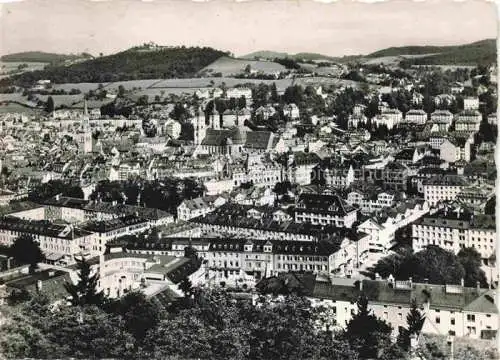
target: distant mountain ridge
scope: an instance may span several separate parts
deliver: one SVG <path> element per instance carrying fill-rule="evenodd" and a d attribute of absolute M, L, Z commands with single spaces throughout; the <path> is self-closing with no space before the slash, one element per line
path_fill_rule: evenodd
<path fill-rule="evenodd" d="M 321 60 L 337 62 L 344 62 L 385 57 L 402 56 L 419 56 L 418 58 L 404 59 L 403 61 L 410 65 L 451 65 L 456 64 L 467 65 L 471 65 L 496 62 L 497 51 L 496 50 L 496 39 L 486 39 L 479 41 L 462 45 L 440 46 L 412 46 L 392 47 L 376 51 L 367 55 L 357 55 L 338 57 L 330 56 L 317 53 L 305 53 L 289 54 L 284 52 L 262 51 L 258 51 L 239 57 L 243 59 L 266 58 L 264 59 L 285 58 L 289 58 L 300 61 Z"/>
<path fill-rule="evenodd" d="M 412 55 L 419 55 L 445 53 L 460 51 L 483 49 L 496 50 L 496 39 L 486 39 L 468 44 L 443 46 L 412 46 L 392 47 L 380 50 L 366 55 L 366 57 L 382 57 L 389 56 Z"/>
<path fill-rule="evenodd" d="M 3 62 L 29 62 L 52 63 L 58 63 L 66 61 L 81 60 L 87 60 L 93 58 L 93 56 L 87 53 L 75 54 L 63 54 L 51 53 L 39 51 L 28 51 L 26 52 L 22 52 L 9 54 L 1 56 L 0 59 Z"/>
<path fill-rule="evenodd" d="M 284 52 L 277 52 L 264 50 L 251 53 L 238 57 L 242 59 L 252 60 L 256 58 L 268 59 L 281 58 L 279 59 L 286 58 L 292 59 L 298 61 L 302 60 L 306 61 L 317 60 L 334 61 L 338 61 L 343 58 L 329 56 L 317 53 L 310 53 L 304 52 L 295 54 L 291 54 Z"/>
<path fill-rule="evenodd" d="M 489 64 L 497 62 L 497 54 L 496 39 L 487 39 L 468 44 L 452 46 L 416 46 L 394 47 L 378 51 L 370 54 L 365 57 L 369 58 L 373 58 L 395 56 L 413 56 L 418 55 L 418 57 L 404 59 L 401 63 L 407 65 L 470 65 Z"/>

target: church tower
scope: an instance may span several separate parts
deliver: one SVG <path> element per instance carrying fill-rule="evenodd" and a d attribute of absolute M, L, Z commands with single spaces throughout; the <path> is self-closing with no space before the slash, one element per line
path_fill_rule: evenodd
<path fill-rule="evenodd" d="M 210 116 L 210 124 L 211 128 L 216 130 L 220 130 L 220 119 L 219 112 L 217 111 L 215 98 L 214 94 L 212 98 L 213 100 L 213 110 L 211 115 Z"/>
<path fill-rule="evenodd" d="M 82 130 L 83 130 L 82 149 L 81 149 L 83 153 L 88 153 L 92 152 L 92 132 L 90 126 L 90 120 L 88 112 L 87 100 L 85 98 L 84 103 L 84 110 L 81 123 Z"/>
<path fill-rule="evenodd" d="M 194 133 L 194 141 L 195 145 L 199 145 L 202 142 L 206 135 L 206 128 L 207 128 L 205 120 L 205 115 L 201 105 L 200 105 L 195 115 L 194 121 L 191 123 L 193 123 Z"/>

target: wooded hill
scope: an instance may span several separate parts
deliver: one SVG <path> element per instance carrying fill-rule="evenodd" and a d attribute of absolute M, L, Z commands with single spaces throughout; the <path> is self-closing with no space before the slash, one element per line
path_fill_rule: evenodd
<path fill-rule="evenodd" d="M 55 83 L 74 83 L 87 82 L 100 83 L 133 80 L 164 78 L 182 78 L 195 77 L 197 72 L 227 53 L 207 47 L 166 47 L 150 50 L 136 47 L 122 52 L 107 56 L 103 56 L 90 60 L 66 66 L 62 65 L 48 66 L 43 70 L 23 73 L 1 81 L 2 86 L 14 84 L 28 86 L 40 79 L 49 79 Z"/>

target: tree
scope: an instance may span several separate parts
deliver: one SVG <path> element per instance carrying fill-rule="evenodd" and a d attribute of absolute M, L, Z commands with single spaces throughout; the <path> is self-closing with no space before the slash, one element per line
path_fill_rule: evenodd
<path fill-rule="evenodd" d="M 271 85 L 270 89 L 271 93 L 271 101 L 274 101 L 272 102 L 277 103 L 279 100 L 279 98 L 277 90 L 276 83 L 273 82 Z"/>
<path fill-rule="evenodd" d="M 361 359 L 374 359 L 381 358 L 385 350 L 393 346 L 390 337 L 392 330 L 391 326 L 384 321 L 377 318 L 368 308 L 368 299 L 363 294 L 358 298 L 357 305 L 358 309 L 349 322 L 342 336 L 350 343 L 352 347 L 358 351 Z"/>
<path fill-rule="evenodd" d="M 139 97 L 136 103 L 137 106 L 144 106 L 148 105 L 149 98 L 148 95 L 143 95 Z"/>
<path fill-rule="evenodd" d="M 401 347 L 406 350 L 410 350 L 411 340 L 411 335 L 419 336 L 425 321 L 425 315 L 421 313 L 418 307 L 415 299 L 413 299 L 411 305 L 410 311 L 406 317 L 407 321 L 407 328 L 400 328 L 398 338 L 398 342 Z"/>
<path fill-rule="evenodd" d="M 245 96 L 241 96 L 238 100 L 238 102 L 237 107 L 241 109 L 246 108 L 247 104 L 246 98 Z"/>
<path fill-rule="evenodd" d="M 160 311 L 159 307 L 142 293 L 137 291 L 134 291 L 127 294 L 118 300 L 118 302 L 112 305 L 113 311 L 115 314 L 120 315 L 125 323 L 125 327 L 130 334 L 132 334 L 137 342 L 141 343 L 145 337 L 148 331 L 156 327 L 160 320 Z"/>
<path fill-rule="evenodd" d="M 71 302 L 73 306 L 95 305 L 102 306 L 106 299 L 102 291 L 98 291 L 99 272 L 97 272 L 91 275 L 91 267 L 84 257 L 81 259 L 75 258 L 77 265 L 79 279 L 77 284 L 65 283 L 65 288 L 71 297 Z"/>
<path fill-rule="evenodd" d="M 39 245 L 34 239 L 31 235 L 23 234 L 15 239 L 10 249 L 10 253 L 18 263 L 26 264 L 30 265 L 29 269 L 30 273 L 33 273 L 37 267 L 37 264 L 45 259 L 44 255 L 40 249 Z"/>
<path fill-rule="evenodd" d="M 193 288 L 192 284 L 189 278 L 188 277 L 184 277 L 181 281 L 179 285 L 179 288 L 183 293 L 185 297 L 189 297 L 192 294 Z"/>
<path fill-rule="evenodd" d="M 455 254 L 438 246 L 430 245 L 423 250 L 414 254 L 411 249 L 405 248 L 398 253 L 389 256 L 382 259 L 374 266 L 370 270 L 373 274 L 377 273 L 386 278 L 391 274 L 397 279 L 408 280 L 411 276 L 414 281 L 421 282 L 427 281 L 432 284 L 460 284 L 461 278 L 465 279 L 467 274 L 471 273 L 469 283 L 473 281 L 475 287 L 475 281 L 482 281 L 480 273 L 477 267 L 478 263 L 472 258 L 467 257 L 462 260 Z M 466 262 L 468 266 L 466 271 L 464 265 Z"/>
<path fill-rule="evenodd" d="M 481 255 L 477 251 L 474 247 L 469 247 L 467 248 L 462 248 L 457 255 L 459 261 L 462 265 L 465 271 L 464 282 L 465 286 L 471 287 L 475 287 L 479 281 L 480 286 L 487 287 L 487 281 L 486 276 L 483 270 L 481 269 L 482 263 Z"/>
<path fill-rule="evenodd" d="M 117 97 L 121 98 L 124 97 L 125 93 L 125 89 L 123 85 L 119 85 L 118 88 L 118 92 Z"/>
<path fill-rule="evenodd" d="M 45 111 L 48 113 L 52 113 L 53 112 L 55 107 L 53 98 L 50 96 L 49 96 L 46 103 L 45 107 Z"/>

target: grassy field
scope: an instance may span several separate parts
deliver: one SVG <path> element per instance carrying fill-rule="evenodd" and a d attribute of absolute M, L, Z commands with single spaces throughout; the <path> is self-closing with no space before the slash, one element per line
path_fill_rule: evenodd
<path fill-rule="evenodd" d="M 207 66 L 200 71 L 201 74 L 211 71 L 214 73 L 222 73 L 222 76 L 229 76 L 235 74 L 243 73 L 247 65 L 250 65 L 252 70 L 254 70 L 268 74 L 273 74 L 277 72 L 285 71 L 287 69 L 282 65 L 268 61 L 257 61 L 253 60 L 237 59 L 226 57 L 221 57 L 211 64 Z"/>
<path fill-rule="evenodd" d="M 70 107 L 74 104 L 79 102 L 83 100 L 83 94 L 78 94 L 80 95 L 51 95 L 54 101 L 54 104 L 56 108 L 62 105 L 67 106 L 65 107 Z M 47 95 L 41 95 L 37 94 L 36 97 L 42 101 L 46 102 L 49 96 Z"/>
<path fill-rule="evenodd" d="M 0 102 L 0 114 L 11 113 L 22 113 L 28 115 L 34 115 L 40 113 L 40 110 L 34 109 L 20 105 L 16 103 L 12 103 L 2 104 Z"/>
<path fill-rule="evenodd" d="M 72 89 L 78 89 L 83 93 L 85 93 L 91 90 L 96 90 L 100 84 L 96 83 L 65 83 L 63 84 L 55 84 L 53 85 L 53 89 L 60 90 L 64 90 L 69 92 Z M 103 85 L 104 87 L 108 84 L 104 83 Z"/>
<path fill-rule="evenodd" d="M 19 73 L 29 71 L 42 70 L 47 64 L 48 63 L 32 62 L 4 62 L 0 61 L 0 78 L 3 78 L 8 76 L 7 72 L 8 73 L 12 71 L 16 71 L 16 73 Z M 17 72 L 18 68 L 20 64 L 24 64 L 28 65 L 28 67 L 19 72 Z"/>
<path fill-rule="evenodd" d="M 389 56 L 385 56 L 370 58 L 364 58 L 361 62 L 368 65 L 377 65 L 396 66 L 398 65 L 400 61 L 407 59 L 415 59 L 430 56 L 434 54 L 422 54 L 420 55 L 405 55 Z"/>

